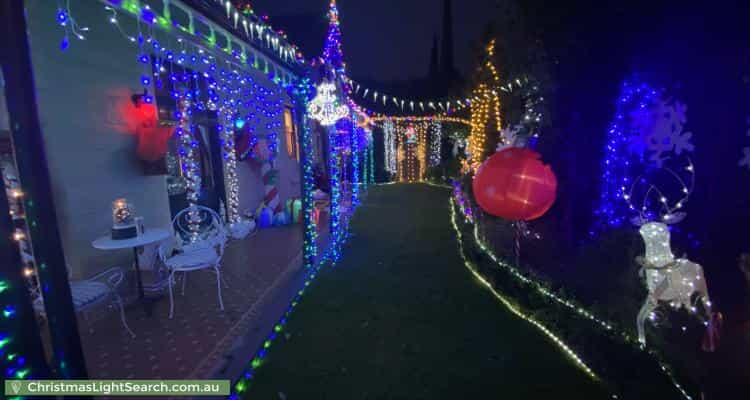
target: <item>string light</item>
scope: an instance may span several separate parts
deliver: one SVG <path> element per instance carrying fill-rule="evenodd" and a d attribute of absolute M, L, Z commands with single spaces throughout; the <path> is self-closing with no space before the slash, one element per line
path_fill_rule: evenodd
<path fill-rule="evenodd" d="M 25 284 L 14 272 L 13 265 L 5 266 L 0 274 L 0 301 L 3 305 L 0 321 L 0 355 L 3 359 L 2 361 L 4 376 L 9 379 L 24 379 L 29 377 L 34 366 L 36 372 L 41 373 L 36 359 L 32 360 L 27 358 L 33 355 L 33 350 L 27 347 L 35 343 L 24 340 L 27 336 L 31 339 L 35 336 L 25 331 L 29 326 L 24 326 L 23 319 L 19 320 L 19 314 L 17 310 L 19 299 L 27 298 L 27 294 L 18 291 L 32 291 L 39 287 L 35 272 L 36 262 L 33 256 L 33 249 L 28 245 L 26 228 L 28 221 L 25 221 L 24 227 L 15 229 L 7 240 L 15 240 L 16 246 L 9 247 L 9 251 L 14 247 L 20 251 L 22 264 L 20 268 L 21 274 L 26 280 Z M 7 202 L 13 216 L 12 210 L 19 205 L 20 200 L 25 194 L 16 186 L 10 190 Z M 3 181 L 7 171 L 2 171 L 0 182 Z M 26 322 L 36 323 L 32 318 L 26 318 Z M 11 175 L 17 176 L 15 170 Z M 27 205 L 32 206 L 31 199 Z M 25 215 L 18 218 L 26 219 Z M 16 184 L 12 181 L 5 183 Z"/>
<path fill-rule="evenodd" d="M 426 122 L 421 122 L 416 125 L 417 139 L 417 153 L 419 165 L 418 174 L 417 180 L 424 180 L 427 166 L 427 140 L 428 126 Z"/>
<path fill-rule="evenodd" d="M 430 142 L 430 151 L 429 166 L 434 167 L 439 165 L 441 161 L 442 130 L 442 125 L 439 121 L 433 120 L 430 124 L 431 129 Z"/>
<path fill-rule="evenodd" d="M 369 150 L 369 146 L 367 146 L 363 151 L 363 171 L 362 178 L 365 189 L 369 183 L 369 171 L 370 167 L 369 158 L 370 155 Z"/>
<path fill-rule="evenodd" d="M 314 139 L 311 124 L 312 120 L 308 116 L 306 112 L 301 112 L 301 123 L 300 144 L 301 148 L 300 161 L 302 168 L 302 174 L 303 188 L 302 192 L 303 200 L 303 220 L 304 224 L 303 263 L 304 267 L 308 270 L 312 270 L 314 266 L 318 248 L 317 241 L 317 227 L 313 219 L 314 203 L 315 199 L 313 193 L 315 189 L 314 153 Z M 307 102 L 311 97 L 313 88 L 308 78 L 303 78 L 294 86 L 291 92 L 293 101 L 298 108 L 304 110 Z"/>
<path fill-rule="evenodd" d="M 404 176 L 404 180 L 407 182 L 415 182 L 414 160 L 416 157 L 414 146 L 416 139 L 416 129 L 411 121 L 409 121 L 405 124 L 401 124 L 404 128 L 401 134 L 398 135 L 403 139 L 401 141 L 404 148 L 405 165 Z"/>
<path fill-rule="evenodd" d="M 190 100 L 186 99 L 188 93 L 179 95 L 178 106 L 175 116 L 178 121 L 178 126 L 175 132 L 179 140 L 179 152 L 182 169 L 186 184 L 186 194 L 189 208 L 188 217 L 188 228 L 190 232 L 190 242 L 198 240 L 198 233 L 200 229 L 201 218 L 197 209 L 201 184 L 200 168 L 196 161 L 194 153 L 194 149 L 198 147 L 198 143 L 196 139 L 193 135 L 193 126 L 191 120 L 193 112 Z M 187 74 L 183 74 L 183 82 L 188 80 Z"/>
<path fill-rule="evenodd" d="M 491 88 L 498 85 L 500 81 L 498 72 L 493 62 L 495 47 L 495 41 L 493 38 L 486 47 L 486 52 L 483 72 L 489 76 L 472 91 L 472 96 L 475 100 L 470 103 L 471 119 L 471 129 L 468 142 L 468 165 L 472 171 L 476 171 L 484 159 L 486 151 L 485 146 L 487 132 L 486 131 L 490 118 L 493 117 L 496 123 L 495 131 L 498 132 L 502 129 L 502 122 L 500 112 L 500 101 L 497 91 Z"/>
<path fill-rule="evenodd" d="M 337 121 L 347 116 L 351 112 L 346 105 L 340 104 L 335 92 L 336 88 L 333 83 L 324 81 L 316 87 L 316 96 L 308 105 L 308 111 L 311 117 L 319 122 L 324 126 L 328 126 L 333 125 Z"/>
<path fill-rule="evenodd" d="M 374 141 L 372 140 L 372 136 L 370 132 L 369 141 L 368 139 L 369 145 L 368 147 L 369 151 L 369 161 L 370 165 L 369 172 L 369 180 L 370 184 L 374 184 L 375 182 L 374 172 L 375 170 L 374 151 Z"/>
<path fill-rule="evenodd" d="M 465 195 L 461 189 L 459 182 L 455 180 L 451 182 L 452 186 L 453 196 L 454 201 L 458 204 L 463 215 L 465 220 L 468 222 L 474 222 L 474 217 L 472 209 L 467 200 Z"/>
<path fill-rule="evenodd" d="M 360 138 L 365 135 L 365 128 L 358 126 L 351 130 L 351 137 L 350 141 L 351 145 L 351 161 L 352 169 L 351 173 L 352 187 L 352 191 L 351 195 L 352 201 L 352 207 L 356 208 L 359 203 L 359 191 L 360 183 L 364 184 L 363 188 L 366 188 L 366 180 L 360 174 L 360 167 L 363 163 L 363 152 L 367 149 L 360 146 Z M 356 122 L 357 121 L 357 117 L 356 113 L 352 112 L 352 120 Z"/>
<path fill-rule="evenodd" d="M 671 369 L 658 353 L 654 349 L 643 346 L 637 339 L 622 329 L 616 328 L 614 324 L 604 319 L 599 317 L 576 302 L 552 291 L 543 282 L 528 277 L 519 270 L 499 258 L 480 237 L 478 224 L 473 223 L 473 240 L 478 249 L 503 270 L 509 273 L 509 276 L 515 279 L 539 295 L 570 310 L 580 317 L 591 322 L 605 331 L 611 332 L 615 337 L 619 337 L 636 351 L 641 351 L 649 355 L 658 364 L 660 371 L 665 374 L 675 388 L 685 400 L 693 400 L 682 385 L 678 383 Z M 457 232 L 460 246 L 463 246 L 461 241 L 462 235 L 456 222 L 455 213 L 455 201 L 451 198 L 451 207 L 453 227 Z M 464 218 L 471 223 L 472 219 Z M 454 187 L 459 184 L 454 181 Z"/>
<path fill-rule="evenodd" d="M 524 313 L 509 300 L 496 291 L 491 283 L 486 280 L 477 270 L 475 266 L 466 258 L 465 250 L 463 247 L 463 237 L 461 231 L 458 227 L 456 220 L 455 205 L 453 198 L 450 198 L 451 222 L 457 236 L 459 251 L 463 261 L 464 265 L 481 284 L 487 288 L 493 295 L 498 300 L 515 315 L 535 326 L 558 346 L 574 363 L 579 368 L 595 381 L 599 381 L 597 374 L 566 344 L 556 335 L 550 330 L 531 316 Z"/>
<path fill-rule="evenodd" d="M 230 12 L 232 7 L 230 1 L 224 0 L 214 0 L 220 5 L 225 6 L 227 22 L 237 30 L 241 24 L 246 39 L 266 47 L 277 55 L 283 60 L 290 63 L 303 63 L 304 59 L 298 48 L 294 45 L 288 42 L 285 33 L 276 31 L 255 15 L 249 5 L 244 7 L 238 6 L 239 11 Z"/>
<path fill-rule="evenodd" d="M 211 28 L 209 33 L 198 32 L 189 26 L 185 27 L 172 20 L 169 15 L 162 15 L 150 8 L 148 4 L 141 7 L 135 1 L 125 1 L 104 6 L 108 13 L 107 19 L 129 42 L 143 44 L 143 34 L 132 35 L 124 31 L 120 23 L 117 11 L 119 9 L 135 17 L 140 30 L 140 22 L 145 22 L 151 28 L 155 27 L 168 32 L 175 28 L 179 29 L 181 34 L 191 35 L 196 40 L 188 41 L 181 38 L 176 39 L 183 47 L 181 51 L 173 52 L 166 58 L 179 64 L 195 60 L 210 59 L 214 56 L 203 56 L 203 52 L 216 51 L 231 58 L 239 64 L 243 66 L 253 67 L 267 75 L 276 83 L 288 86 L 292 79 L 289 73 L 285 71 L 280 72 L 275 63 L 261 53 L 252 51 L 239 41 L 226 38 L 226 47 L 222 48 L 218 46 L 216 36 L 222 34 L 223 30 Z M 296 57 L 297 52 L 291 45 L 285 44 L 273 49 L 272 53 L 278 56 L 279 61 L 289 63 L 293 65 L 305 61 L 300 57 Z M 166 48 L 159 43 L 148 38 L 144 41 L 153 45 L 154 51 L 167 52 Z M 259 30 L 273 32 L 269 27 L 261 27 L 262 23 L 258 21 L 246 24 L 255 27 Z M 200 50 L 200 54 L 189 56 L 186 51 L 186 47 L 194 47 Z M 266 45 L 251 34 L 246 36 L 251 42 L 261 45 Z M 162 0 L 165 4 L 162 9 L 167 9 L 167 0 Z M 181 9 L 191 15 L 191 9 Z M 238 37 L 242 37 L 239 30 L 235 30 Z M 206 21 L 207 25 L 212 26 L 211 21 Z"/>
<path fill-rule="evenodd" d="M 71 12 L 70 4 L 69 0 L 58 0 L 58 8 L 56 12 L 56 22 L 62 27 L 64 34 L 63 38 L 60 43 L 60 50 L 66 50 L 69 46 L 69 36 L 71 35 L 80 40 L 84 40 L 85 36 L 80 32 L 86 32 L 90 29 L 87 27 L 78 25 Z"/>
<path fill-rule="evenodd" d="M 340 179 L 343 149 L 333 145 L 336 141 L 336 129 L 328 128 L 329 143 L 333 144 L 329 148 L 329 170 L 331 191 L 330 195 L 331 207 L 329 218 L 332 242 L 331 259 L 337 263 L 341 258 L 340 249 L 346 234 L 347 221 L 341 219 L 341 209 L 339 203 L 341 199 L 341 179 Z M 341 43 L 341 35 L 338 11 L 335 0 L 330 0 L 328 13 L 329 21 L 328 31 L 323 53 L 323 59 L 326 64 L 332 67 L 335 76 L 344 76 L 346 66 L 343 60 L 343 55 Z M 349 110 L 343 105 L 340 111 L 334 111 L 333 115 L 340 113 L 343 117 L 349 115 Z M 333 94 L 333 90 L 329 90 L 332 84 L 323 87 L 322 95 Z M 348 126 L 352 129 L 355 124 L 349 121 Z M 321 95 L 320 85 L 316 94 Z M 341 104 L 347 104 L 344 100 Z"/>
<path fill-rule="evenodd" d="M 394 174 L 397 172 L 396 157 L 397 149 L 396 151 L 395 134 L 395 127 L 393 119 L 388 119 L 383 122 L 384 144 L 384 150 L 385 170 L 390 173 Z"/>
<path fill-rule="evenodd" d="M 403 164 L 405 160 L 405 150 L 402 144 L 403 140 L 402 139 L 401 131 L 403 123 L 397 121 L 395 125 L 394 139 L 394 143 L 396 155 L 396 176 L 399 181 L 403 181 L 405 180 Z"/>
<path fill-rule="evenodd" d="M 226 105 L 226 102 L 222 101 L 219 109 L 218 116 L 220 123 L 216 125 L 221 141 L 224 178 L 226 189 L 227 217 L 231 225 L 240 221 L 239 200 L 239 180 L 237 172 L 237 159 L 233 126 L 235 125 L 234 121 L 234 117 Z M 216 85 L 212 85 L 211 90 L 215 90 Z M 230 99 L 229 104 L 233 103 Z"/>
<path fill-rule="evenodd" d="M 13 235 L 13 239 L 18 242 L 19 242 L 26 239 L 26 235 L 25 234 L 22 230 L 18 229 L 16 229 Z"/>
<path fill-rule="evenodd" d="M 312 284 L 319 275 L 320 270 L 325 266 L 335 267 L 336 263 L 334 253 L 334 244 L 331 245 L 326 253 L 318 263 L 313 267 L 308 269 L 301 286 L 294 296 L 286 310 L 282 316 L 274 326 L 264 342 L 259 347 L 242 376 L 233 386 L 233 393 L 229 398 L 233 400 L 239 400 L 241 395 L 247 391 L 256 374 L 257 370 L 263 366 L 270 350 L 284 330 L 292 313 L 301 302 L 304 294 L 307 293 Z M 343 237 L 342 241 L 346 241 L 349 236 L 348 232 Z"/>
<path fill-rule="evenodd" d="M 458 117 L 454 117 L 442 115 L 424 116 L 390 116 L 377 114 L 372 116 L 371 118 L 373 122 L 387 121 L 388 120 L 395 122 L 411 121 L 415 122 L 426 121 L 433 121 L 450 122 L 462 124 L 467 126 L 471 126 L 471 121 L 467 119 Z"/>
<path fill-rule="evenodd" d="M 644 82 L 634 79 L 623 82 L 622 91 L 616 103 L 615 119 L 609 126 L 605 151 L 602 164 L 601 191 L 599 199 L 599 204 L 595 211 L 596 220 L 595 227 L 589 232 L 592 236 L 606 228 L 622 226 L 627 220 L 629 214 L 628 207 L 627 190 L 633 183 L 633 167 L 641 162 L 631 159 L 629 148 L 631 144 L 628 118 L 632 112 L 642 109 L 649 109 L 657 104 L 660 93 Z"/>

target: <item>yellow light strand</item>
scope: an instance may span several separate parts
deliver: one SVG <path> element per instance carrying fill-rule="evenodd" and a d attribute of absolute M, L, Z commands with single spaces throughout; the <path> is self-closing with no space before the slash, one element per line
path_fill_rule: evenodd
<path fill-rule="evenodd" d="M 486 280 L 476 269 L 473 265 L 466 257 L 462 240 L 463 236 L 457 224 L 456 220 L 455 203 L 452 196 L 449 201 L 452 225 L 456 233 L 457 237 L 460 254 L 465 266 L 480 283 L 513 314 L 533 325 L 543 333 L 558 346 L 571 361 L 588 376 L 593 380 L 598 382 L 600 379 L 596 373 L 562 340 L 542 324 L 532 317 L 522 312 L 517 308 L 507 299 L 495 290 L 491 283 Z"/>
<path fill-rule="evenodd" d="M 478 224 L 473 223 L 473 235 L 475 243 L 483 253 L 490 257 L 493 262 L 500 267 L 507 270 L 512 276 L 528 285 L 539 294 L 557 303 L 566 307 L 580 316 L 600 326 L 608 331 L 616 331 L 615 325 L 595 315 L 581 306 L 574 303 L 560 296 L 546 288 L 542 283 L 535 281 L 527 277 L 519 270 L 511 265 L 500 260 L 479 236 Z M 661 370 L 669 379 L 685 400 L 694 400 L 685 389 L 678 381 L 668 366 L 654 350 L 644 346 L 628 333 L 624 331 L 618 332 L 625 342 L 646 353 L 652 357 L 658 363 Z M 463 250 L 463 245 L 461 241 L 462 234 L 458 229 L 456 222 L 455 211 L 455 203 L 452 197 L 450 200 L 453 225 L 459 239 L 459 247 Z M 482 281 L 487 282 L 483 278 Z"/>

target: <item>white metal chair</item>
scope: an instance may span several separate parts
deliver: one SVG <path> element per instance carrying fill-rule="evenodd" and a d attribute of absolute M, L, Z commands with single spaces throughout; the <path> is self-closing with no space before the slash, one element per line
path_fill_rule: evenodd
<path fill-rule="evenodd" d="M 174 303 L 173 287 L 175 283 L 175 274 L 183 272 L 182 293 L 184 295 L 187 272 L 207 269 L 212 271 L 216 274 L 218 297 L 220 309 L 224 310 L 221 288 L 222 284 L 220 265 L 227 240 L 227 232 L 221 219 L 215 211 L 202 206 L 193 206 L 180 211 L 175 217 L 172 222 L 176 235 L 161 244 L 158 251 L 159 257 L 169 271 L 168 281 L 170 300 L 170 312 L 169 317 L 173 318 Z"/>
<path fill-rule="evenodd" d="M 117 291 L 124 278 L 124 272 L 118 267 L 113 267 L 84 280 L 74 281 L 70 282 L 71 295 L 76 313 L 84 313 L 97 305 L 110 300 L 119 308 L 121 322 L 123 326 L 134 339 L 135 335 L 128 325 L 125 316 L 123 303 L 121 298 Z M 34 309 L 40 315 L 45 316 L 44 304 L 42 295 L 37 291 L 32 293 Z M 70 268 L 68 271 L 70 276 Z"/>

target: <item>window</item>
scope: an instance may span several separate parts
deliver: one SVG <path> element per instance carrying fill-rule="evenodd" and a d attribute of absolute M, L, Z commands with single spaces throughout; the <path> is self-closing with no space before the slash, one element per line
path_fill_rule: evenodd
<path fill-rule="evenodd" d="M 299 162 L 299 147 L 297 135 L 297 126 L 294 120 L 294 116 L 293 111 L 290 107 L 285 107 L 284 112 L 284 124 L 286 136 L 286 145 L 288 156 L 295 159 Z"/>

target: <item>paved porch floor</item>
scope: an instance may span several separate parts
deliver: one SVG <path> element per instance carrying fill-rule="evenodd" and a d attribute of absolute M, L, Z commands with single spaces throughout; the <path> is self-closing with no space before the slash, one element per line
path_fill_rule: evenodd
<path fill-rule="evenodd" d="M 123 330 L 117 312 L 102 313 L 100 318 L 90 323 L 84 320 L 79 325 L 89 374 L 91 378 L 134 379 L 179 379 L 208 377 L 222 362 L 222 358 L 235 342 L 249 330 L 260 313 L 258 305 L 267 297 L 272 295 L 275 287 L 301 269 L 302 227 L 295 225 L 261 230 L 251 237 L 228 243 L 222 265 L 222 274 L 228 286 L 222 288 L 225 310 L 219 310 L 215 275 L 207 270 L 188 273 L 185 295 L 180 295 L 181 277 L 175 288 L 175 313 L 173 319 L 169 319 L 169 297 L 166 291 L 155 306 L 153 316 L 148 317 L 137 303 L 126 308 L 127 321 L 137 336 L 133 339 Z"/>

